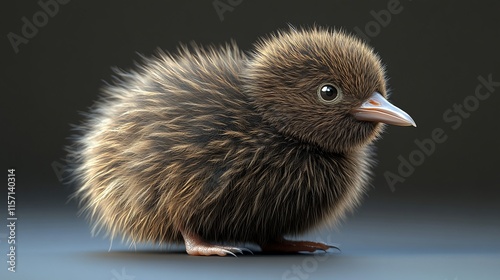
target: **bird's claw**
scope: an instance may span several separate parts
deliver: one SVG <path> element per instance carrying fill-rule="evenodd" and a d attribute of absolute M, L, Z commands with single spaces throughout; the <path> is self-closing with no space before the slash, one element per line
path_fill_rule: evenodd
<path fill-rule="evenodd" d="M 207 243 L 200 243 L 202 244 L 197 244 L 187 247 L 186 246 L 186 251 L 189 255 L 200 256 L 209 256 L 213 255 L 224 256 L 231 255 L 237 258 L 237 254 L 244 254 L 244 252 L 249 252 L 253 254 L 253 252 L 246 248 L 242 248 L 225 246 L 215 245 Z"/>
<path fill-rule="evenodd" d="M 219 245 L 211 244 L 207 242 L 202 238 L 198 235 L 181 230 L 181 233 L 184 239 L 185 244 L 186 248 L 186 252 L 190 255 L 197 256 L 208 256 L 215 255 L 222 256 L 231 255 L 237 258 L 237 254 L 243 254 L 243 252 L 249 252 L 253 254 L 253 252 L 246 248 L 240 248 L 236 247 Z"/>
<path fill-rule="evenodd" d="M 339 251 L 340 252 L 342 252 L 340 248 L 334 245 L 324 244 L 326 245 L 331 249 L 335 249 Z M 327 251 L 326 249 L 325 252 Z"/>
<path fill-rule="evenodd" d="M 243 255 L 243 252 L 248 252 L 249 253 L 253 255 L 255 254 L 249 249 L 247 248 L 239 248 L 242 252 L 241 252 Z"/>
<path fill-rule="evenodd" d="M 341 251 L 337 246 L 325 244 L 320 242 L 300 241 L 294 241 L 283 239 L 279 239 L 274 242 L 261 245 L 262 250 L 266 252 L 282 252 L 286 253 L 309 252 L 314 252 L 320 250 L 326 253 L 330 249 L 335 249 Z"/>

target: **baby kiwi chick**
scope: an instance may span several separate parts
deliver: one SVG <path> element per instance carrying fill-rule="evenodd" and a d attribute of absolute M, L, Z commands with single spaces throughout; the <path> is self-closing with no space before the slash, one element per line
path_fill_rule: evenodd
<path fill-rule="evenodd" d="M 95 223 L 94 230 L 104 228 L 112 238 L 119 234 L 131 242 L 149 242 L 162 244 L 185 243 L 187 253 L 191 255 L 233 255 L 246 249 L 233 246 L 238 243 L 257 243 L 263 251 L 290 252 L 325 250 L 333 247 L 323 243 L 286 240 L 284 235 L 297 235 L 327 223 L 335 223 L 356 206 L 366 189 L 373 157 L 372 142 L 379 137 L 384 123 L 405 126 L 416 125 L 410 116 L 387 101 L 387 91 L 383 65 L 373 50 L 358 39 L 342 32 L 319 28 L 281 31 L 260 41 L 251 54 L 244 54 L 234 43 L 221 47 L 182 49 L 175 55 L 160 53 L 155 57 L 146 60 L 134 71 L 119 73 L 115 83 L 106 87 L 102 98 L 89 113 L 87 121 L 80 126 L 75 148 L 70 152 L 77 158 L 75 173 L 80 185 L 76 194 Z"/>

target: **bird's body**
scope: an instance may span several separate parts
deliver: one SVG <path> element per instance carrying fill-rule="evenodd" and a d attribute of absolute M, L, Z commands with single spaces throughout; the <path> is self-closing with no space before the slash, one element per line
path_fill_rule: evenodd
<path fill-rule="evenodd" d="M 381 128 L 378 122 L 359 121 L 351 115 L 339 117 L 362 103 L 375 91 L 386 95 L 384 73 L 377 56 L 360 41 L 344 34 L 317 29 L 310 31 L 295 31 L 261 42 L 254 54 L 245 54 L 233 44 L 220 47 L 184 49 L 175 57 L 162 53 L 145 61 L 136 72 L 121 73 L 115 84 L 106 88 L 102 99 L 89 114 L 87 122 L 80 127 L 80 135 L 72 152 L 78 160 L 75 172 L 81 184 L 77 194 L 85 203 L 85 208 L 96 222 L 96 228 L 103 227 L 112 236 L 119 234 L 133 242 L 176 243 L 185 242 L 189 253 L 205 255 L 238 252 L 237 248 L 212 245 L 207 242 L 255 242 L 263 247 L 279 240 L 285 235 L 296 235 L 329 222 L 335 223 L 358 203 L 366 188 L 372 157 L 372 141 L 379 135 Z M 344 111 L 330 113 L 332 104 L 322 99 L 317 87 L 329 82 L 343 89 L 343 98 L 349 101 L 349 106 L 341 101 L 335 104 Z M 353 43 L 340 53 L 316 54 L 325 43 L 334 44 Z M 339 56 L 364 63 L 359 66 L 332 65 Z M 360 82 L 344 83 L 342 79 L 361 74 Z M 199 250 L 188 250 L 193 242 L 204 247 Z M 272 96 L 286 88 L 293 89 L 281 95 Z M 325 72 L 314 76 L 310 72 L 319 70 Z M 349 95 L 352 90 L 362 91 L 357 95 Z M 287 40 L 296 43 L 287 49 Z M 302 90 L 310 87 L 313 93 Z"/>

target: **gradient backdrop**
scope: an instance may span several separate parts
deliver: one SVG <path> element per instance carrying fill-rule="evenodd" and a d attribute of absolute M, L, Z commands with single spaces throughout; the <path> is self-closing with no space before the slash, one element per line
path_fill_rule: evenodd
<path fill-rule="evenodd" d="M 0 193 L 0 279 L 232 279 L 236 278 L 255 279 L 500 279 L 500 180 L 499 167 L 500 45 L 499 2 L 385 0 L 379 1 L 284 1 L 217 0 L 198 1 L 7 1 L 1 7 L 1 73 L 0 77 L 2 130 L 0 150 L 4 177 Z M 325 229 L 300 237 L 338 243 L 343 251 L 322 255 L 260 255 L 235 258 L 200 258 L 187 256 L 181 248 L 172 248 L 166 253 L 153 246 L 139 244 L 135 249 L 115 239 L 109 252 L 110 242 L 101 235 L 92 238 L 87 220 L 77 215 L 78 207 L 74 201 L 66 202 L 73 189 L 60 183 L 60 169 L 65 163 L 63 149 L 70 134 L 70 125 L 80 122 L 80 113 L 93 104 L 104 81 L 110 81 L 113 66 L 129 69 L 142 53 L 148 57 L 158 48 L 174 52 L 179 43 L 219 44 L 234 39 L 242 49 L 250 50 L 256 38 L 285 27 L 288 23 L 298 26 L 320 25 L 340 28 L 358 34 L 368 40 L 386 63 L 393 103 L 407 111 L 417 122 L 418 128 L 388 127 L 383 139 L 377 143 L 379 161 L 372 186 L 362 206 L 335 230 Z M 7 176 L 7 168 L 16 168 L 16 273 L 8 272 Z"/>

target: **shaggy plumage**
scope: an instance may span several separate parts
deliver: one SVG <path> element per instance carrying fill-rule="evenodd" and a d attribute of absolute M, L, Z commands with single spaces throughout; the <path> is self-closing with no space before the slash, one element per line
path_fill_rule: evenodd
<path fill-rule="evenodd" d="M 119 234 L 132 242 L 181 243 L 188 233 L 208 242 L 254 242 L 263 246 L 278 240 L 284 235 L 297 235 L 326 223 L 335 223 L 358 204 L 367 186 L 372 158 L 372 143 L 381 133 L 382 123 L 357 120 L 350 112 L 368 99 L 375 91 L 387 97 L 384 68 L 374 51 L 358 39 L 342 32 L 314 28 L 279 32 L 257 43 L 253 52 L 245 54 L 233 43 L 218 47 L 182 47 L 176 55 L 159 52 L 155 57 L 145 58 L 134 71 L 118 72 L 114 83 L 104 88 L 102 97 L 88 114 L 86 121 L 78 128 L 77 141 L 70 151 L 77 160 L 74 173 L 80 184 L 77 193 L 97 229 L 103 228 L 112 238 Z M 335 84 L 339 97 L 333 102 L 321 100 L 317 89 L 324 84 Z"/>

